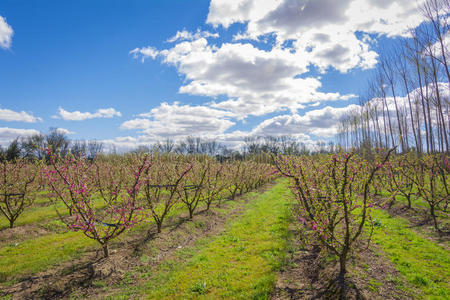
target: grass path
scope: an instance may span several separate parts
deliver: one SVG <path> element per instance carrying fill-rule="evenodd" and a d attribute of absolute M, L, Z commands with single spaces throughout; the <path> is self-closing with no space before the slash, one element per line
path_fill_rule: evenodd
<path fill-rule="evenodd" d="M 29 276 L 51 268 L 74 258 L 78 258 L 90 251 L 99 248 L 98 244 L 94 241 L 85 237 L 81 232 L 73 232 L 69 231 L 60 233 L 52 233 L 23 241 L 6 245 L 0 248 L 0 285 L 10 286 L 25 276 Z M 152 218 L 148 221 L 133 228 L 125 235 L 143 233 L 147 231 L 150 225 L 154 223 Z M 185 207 L 180 204 L 169 213 L 169 218 L 178 216 L 185 211 Z M 225 207 L 232 207 L 236 201 L 226 201 Z M 116 240 L 119 242 L 126 237 L 121 236 Z M 214 210 L 221 210 L 218 207 Z M 115 247 L 113 242 L 112 248 Z"/>
<path fill-rule="evenodd" d="M 41 236 L 37 238 L 31 238 L 16 244 L 6 245 L 0 248 L 0 284 L 12 285 L 21 277 L 31 275 L 41 271 L 44 271 L 56 265 L 80 256 L 93 249 L 100 249 L 99 244 L 95 241 L 86 237 L 82 232 L 65 231 L 61 233 L 53 233 Z M 112 244 L 112 248 L 114 248 L 114 243 L 120 241 L 125 235 L 138 232 L 145 232 L 155 222 L 149 217 L 148 221 L 134 227 L 123 235 L 117 238 Z M 168 213 L 168 218 L 176 216 L 180 214 L 184 211 L 184 207 L 180 204 Z"/>
<path fill-rule="evenodd" d="M 0 249 L 0 282 L 9 280 L 13 280 L 9 283 L 14 283 L 14 279 L 26 274 L 33 274 L 45 269 L 50 266 L 69 260 L 75 257 L 79 256 L 84 252 L 79 250 L 88 247 L 90 248 L 95 245 L 95 241 L 82 237 L 79 233 L 73 232 L 69 232 L 64 234 L 52 234 L 22 243 L 17 246 L 4 247 Z"/>
<path fill-rule="evenodd" d="M 268 299 L 274 284 L 275 278 L 284 260 L 287 243 L 289 216 L 289 195 L 286 185 L 286 181 L 280 181 L 270 189 L 246 204 L 243 214 L 234 219 L 227 222 L 225 229 L 219 236 L 198 241 L 195 246 L 189 249 L 183 249 L 177 252 L 178 262 L 172 261 L 167 261 L 161 265 L 157 271 L 150 274 L 142 274 L 148 277 L 145 284 L 135 288 L 132 294 L 141 294 L 138 298 L 159 299 L 250 299 Z M 123 286 L 123 295 L 117 295 L 111 298 L 126 298 L 130 296 L 130 286 Z"/>
<path fill-rule="evenodd" d="M 450 298 L 450 254 L 442 247 L 432 241 L 428 240 L 419 233 L 409 228 L 409 223 L 407 219 L 396 217 L 391 217 L 386 211 L 380 210 L 374 210 L 372 215 L 376 225 L 373 236 L 373 241 L 381 247 L 388 257 L 403 276 L 418 289 L 422 291 L 422 295 L 417 295 L 418 298 L 433 299 L 446 299 Z"/>

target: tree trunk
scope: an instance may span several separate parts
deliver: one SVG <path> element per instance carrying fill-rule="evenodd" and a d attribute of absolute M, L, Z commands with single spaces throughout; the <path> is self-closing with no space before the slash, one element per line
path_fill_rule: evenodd
<path fill-rule="evenodd" d="M 161 233 L 162 227 L 162 220 L 161 222 L 157 222 L 157 233 Z"/>
<path fill-rule="evenodd" d="M 433 78 L 436 94 L 437 108 L 438 118 L 442 120 L 441 125 L 441 136 L 441 145 L 442 149 L 444 149 L 442 140 L 446 141 L 445 142 L 445 152 L 449 152 L 449 145 L 447 137 L 447 129 L 445 125 L 445 122 L 443 113 L 442 109 L 441 100 L 438 82 L 437 73 L 437 72 L 434 60 L 432 61 L 433 71 Z M 440 123 L 438 120 L 438 124 Z"/>
<path fill-rule="evenodd" d="M 346 250 L 345 250 L 341 255 L 339 259 L 340 265 L 340 269 L 338 277 L 338 283 L 340 290 L 339 300 L 340 299 L 345 299 L 346 293 L 345 277 L 346 273 L 347 252 Z"/>
<path fill-rule="evenodd" d="M 108 245 L 107 243 L 106 243 L 102 245 L 104 256 L 106 258 L 109 256 Z"/>
<path fill-rule="evenodd" d="M 430 205 L 430 213 L 432 217 L 433 221 L 433 224 L 435 228 L 435 230 L 439 232 L 440 231 L 438 225 L 437 218 L 435 213 L 435 209 L 434 205 Z"/>
<path fill-rule="evenodd" d="M 424 81 L 425 87 L 426 110 L 429 124 L 428 128 L 429 130 L 430 148 L 431 153 L 435 153 L 434 138 L 433 131 L 431 114 L 430 105 L 431 99 L 430 99 L 428 82 L 428 78 L 425 74 L 424 78 L 425 82 Z M 426 70 L 423 71 L 426 73 Z"/>
<path fill-rule="evenodd" d="M 429 135 L 427 118 L 425 108 L 425 98 L 423 90 L 422 81 L 422 76 L 419 63 L 419 62 L 418 58 L 415 62 L 416 64 L 416 68 L 418 79 L 420 95 L 421 104 L 424 121 L 426 139 L 426 143 L 427 153 L 431 152 L 430 151 Z M 420 125 L 418 125 L 418 131 L 420 135 Z"/>
<path fill-rule="evenodd" d="M 405 152 L 405 148 L 404 139 L 403 135 L 401 122 L 398 105 L 394 88 L 394 84 L 395 83 L 391 82 L 391 89 L 394 101 L 394 105 L 395 105 L 397 121 L 400 138 L 401 148 L 402 146 L 402 152 Z"/>

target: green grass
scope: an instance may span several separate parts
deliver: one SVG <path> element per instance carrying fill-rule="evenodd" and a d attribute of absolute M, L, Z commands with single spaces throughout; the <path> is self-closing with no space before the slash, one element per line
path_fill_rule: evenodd
<path fill-rule="evenodd" d="M 413 196 L 411 197 L 412 205 L 412 209 L 419 210 L 423 213 L 423 212 L 431 219 L 429 211 L 429 206 L 425 200 Z M 438 227 L 441 229 L 450 227 L 450 222 L 449 213 L 443 211 L 439 208 L 436 208 L 435 213 L 437 217 Z M 434 226 L 431 221 L 430 224 L 419 227 L 415 229 L 421 233 L 424 233 L 424 229 L 428 229 L 434 231 Z M 396 196 L 396 201 L 406 206 L 408 203 L 406 197 L 399 195 Z M 418 212 L 413 212 L 413 214 L 421 214 Z"/>
<path fill-rule="evenodd" d="M 34 203 L 37 204 L 46 205 L 44 204 L 49 204 L 51 203 L 51 199 L 49 198 L 49 194 L 53 192 L 52 191 L 49 187 L 48 189 L 41 189 L 38 193 L 37 191 L 36 197 Z"/>
<path fill-rule="evenodd" d="M 53 205 L 42 207 L 32 207 L 25 210 L 19 217 L 14 224 L 14 227 L 33 223 L 51 219 L 57 217 L 57 214 Z M 2 215 L 0 219 L 0 229 L 9 228 L 9 221 Z M 62 203 L 56 207 L 64 213 L 65 212 Z"/>
<path fill-rule="evenodd" d="M 101 248 L 97 242 L 84 236 L 82 232 L 77 232 L 67 231 L 67 232 L 45 235 L 35 239 L 30 239 L 20 243 L 17 246 L 13 244 L 0 248 L 0 282 L 14 283 L 15 279 L 42 271 L 46 270 L 56 264 L 67 261 L 75 257 L 83 255 L 86 251 L 93 247 Z M 153 222 L 153 218 L 132 228 L 130 231 L 145 231 Z M 182 213 L 181 206 L 171 211 L 168 217 Z M 119 240 L 125 236 L 121 235 L 116 239 Z"/>
<path fill-rule="evenodd" d="M 14 280 L 26 274 L 32 274 L 45 269 L 49 266 L 68 260 L 81 254 L 80 249 L 95 245 L 95 241 L 91 240 L 79 233 L 75 232 L 70 232 L 63 234 L 54 234 L 43 236 L 39 238 L 21 243 L 16 246 L 11 246 L 0 248 L 0 281 L 11 281 L 8 283 L 14 283 Z"/>
<path fill-rule="evenodd" d="M 200 240 L 193 248 L 178 250 L 177 255 L 179 261 L 173 260 L 167 260 L 160 265 L 157 271 L 147 274 L 141 274 L 141 278 L 147 276 L 147 283 L 139 287 L 130 288 L 129 284 L 123 287 L 124 294 L 114 296 L 120 298 L 137 292 L 143 297 L 154 299 L 190 299 L 194 298 L 217 299 L 223 298 L 234 299 L 268 299 L 274 284 L 276 274 L 283 264 L 287 241 L 289 217 L 288 207 L 289 203 L 285 180 L 264 193 L 259 195 L 245 205 L 245 210 L 243 214 L 233 220 L 229 220 L 223 233 L 215 238 L 207 238 Z"/>
<path fill-rule="evenodd" d="M 409 222 L 405 219 L 392 217 L 386 212 L 382 210 L 374 210 L 372 216 L 378 225 L 374 228 L 373 241 L 381 247 L 399 271 L 413 286 L 422 291 L 422 295 L 417 295 L 418 298 L 435 299 L 446 299 L 450 298 L 450 254 L 442 247 L 432 241 L 425 238 L 413 230 L 408 228 Z"/>
<path fill-rule="evenodd" d="M 415 195 L 417 194 L 412 194 L 410 198 L 412 208 L 425 209 L 427 213 L 429 210 L 429 205 L 426 200 L 425 201 L 422 197 Z M 395 201 L 402 204 L 403 205 L 407 206 L 408 202 L 406 197 L 399 193 L 395 197 Z M 436 207 L 435 213 L 436 213 L 438 217 L 444 217 L 448 216 L 448 213 L 443 212 L 440 207 Z M 387 198 L 391 196 L 391 195 L 388 191 L 384 190 L 380 191 L 380 195 L 385 197 Z M 413 193 L 417 193 L 417 189 L 415 186 L 413 189 Z"/>
<path fill-rule="evenodd" d="M 10 284 L 14 283 L 17 279 L 46 270 L 59 263 L 62 263 L 76 257 L 83 255 L 86 251 L 94 247 L 101 248 L 95 241 L 86 237 L 80 232 L 65 231 L 67 232 L 48 234 L 35 239 L 28 239 L 17 244 L 13 243 L 7 244 L 0 248 L 0 283 Z M 119 236 L 115 241 L 119 241 L 131 232 L 145 232 L 154 222 L 151 216 L 147 221 L 135 226 L 123 235 Z M 33 210 L 30 210 L 27 214 L 23 216 L 25 220 L 32 222 L 31 220 L 42 223 L 42 216 L 39 212 L 46 211 L 47 208 L 52 209 L 55 214 L 54 207 L 36 207 L 36 216 L 32 215 Z M 185 211 L 185 207 L 182 203 L 178 203 L 169 213 L 167 219 L 179 215 Z M 52 228 L 56 226 L 57 230 L 61 230 L 61 222 L 56 221 L 42 224 L 42 226 Z M 222 208 L 214 208 L 214 210 L 227 210 L 225 206 Z M 230 206 L 235 205 L 235 201 L 230 201 Z M 50 214 L 48 214 L 48 220 L 51 220 Z M 115 246 L 113 242 L 112 248 Z M 199 210 L 203 208 L 202 205 Z"/>

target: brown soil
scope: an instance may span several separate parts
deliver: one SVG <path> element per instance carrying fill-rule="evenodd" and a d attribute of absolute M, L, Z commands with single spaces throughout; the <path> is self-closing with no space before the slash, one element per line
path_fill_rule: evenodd
<path fill-rule="evenodd" d="M 177 250 L 192 246 L 199 239 L 215 235 L 223 231 L 226 220 L 234 217 L 242 212 L 243 206 L 239 205 L 227 213 L 219 212 L 212 207 L 210 211 L 200 211 L 194 217 L 193 221 L 188 220 L 187 214 L 168 219 L 161 234 L 157 234 L 154 223 L 147 232 L 133 232 L 125 236 L 119 241 L 110 246 L 110 254 L 108 258 L 102 258 L 103 254 L 100 250 L 87 250 L 81 258 L 66 262 L 45 271 L 26 278 L 22 278 L 20 282 L 10 287 L 4 287 L 0 295 L 10 296 L 14 299 L 46 299 L 69 298 L 72 294 L 85 298 L 102 298 L 119 290 L 126 277 L 126 283 L 132 286 L 142 283 L 146 279 L 140 279 L 138 269 L 145 268 L 146 272 L 156 268 L 164 261 L 175 257 Z M 243 195 L 244 201 L 249 201 L 253 198 Z M 224 202 L 221 207 L 226 207 L 230 203 Z"/>
<path fill-rule="evenodd" d="M 310 246 L 305 249 L 299 241 L 292 241 L 293 250 L 285 268 L 280 273 L 272 295 L 272 300 L 297 299 L 335 299 L 339 298 L 339 291 L 337 282 L 338 268 L 338 261 L 332 257 L 320 252 L 320 247 L 316 246 Z M 409 286 L 389 261 L 385 259 L 383 255 L 376 255 L 382 251 L 372 244 L 369 251 L 364 246 L 359 247 L 354 255 L 349 259 L 347 269 L 346 290 L 345 299 L 401 299 L 410 298 L 407 294 L 396 287 L 396 281 L 401 281 L 402 284 Z"/>
<path fill-rule="evenodd" d="M 12 228 L 7 228 L 0 230 L 0 247 L 3 247 L 7 245 L 17 245 L 25 240 L 32 239 L 39 236 L 45 235 L 49 233 L 47 229 L 41 227 L 35 224 L 31 224 L 29 225 L 25 225 L 19 226 Z"/>

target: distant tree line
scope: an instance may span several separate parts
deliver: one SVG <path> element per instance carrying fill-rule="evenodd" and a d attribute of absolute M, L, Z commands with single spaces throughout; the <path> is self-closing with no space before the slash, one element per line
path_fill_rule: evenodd
<path fill-rule="evenodd" d="M 244 153 L 249 154 L 271 153 L 272 154 L 299 155 L 307 155 L 315 153 L 326 153 L 335 151 L 335 147 L 333 142 L 316 141 L 314 145 L 307 145 L 303 142 L 292 136 L 286 135 L 280 136 L 264 136 L 248 137 L 244 139 Z"/>
<path fill-rule="evenodd" d="M 62 157 L 64 157 L 70 152 L 76 155 L 81 155 L 87 157 L 88 159 L 92 159 L 102 152 L 104 144 L 95 140 L 85 141 L 71 141 L 66 134 L 60 131 L 56 128 L 50 128 L 50 131 L 46 134 L 41 133 L 21 138 L 17 138 L 10 143 L 8 147 L 4 148 L 0 146 L 0 160 L 5 160 L 12 161 L 20 157 L 31 160 L 35 159 L 39 160 L 48 158 L 47 148 L 49 149 L 54 153 Z"/>
<path fill-rule="evenodd" d="M 157 151 L 163 153 L 171 153 L 187 155 L 206 155 L 214 157 L 221 161 L 233 158 L 234 159 L 242 160 L 250 156 L 266 154 L 306 155 L 318 153 L 326 153 L 336 151 L 333 142 L 316 141 L 314 145 L 307 145 L 299 139 L 292 136 L 284 135 L 282 136 L 262 136 L 246 137 L 243 142 L 242 147 L 238 150 L 229 148 L 224 144 L 212 139 L 189 136 L 181 140 L 175 141 L 169 138 L 146 146 L 139 146 L 128 152 L 140 153 L 144 153 L 152 151 Z M 19 157 L 31 160 L 48 159 L 47 149 L 51 149 L 52 153 L 64 158 L 69 152 L 77 156 L 81 156 L 92 159 L 105 151 L 104 143 L 96 140 L 71 140 L 62 132 L 52 127 L 48 134 L 41 133 L 21 138 L 17 138 L 10 143 L 8 147 L 4 148 L 0 147 L 0 160 L 5 160 L 12 161 Z M 117 155 L 117 150 L 114 147 L 110 152 Z"/>
<path fill-rule="evenodd" d="M 335 147 L 333 142 L 316 141 L 314 145 L 308 145 L 293 136 L 286 135 L 278 136 L 272 136 L 268 135 L 264 136 L 253 136 L 244 138 L 241 148 L 238 150 L 231 149 L 224 144 L 212 139 L 206 139 L 190 136 L 176 142 L 168 138 L 163 142 L 157 142 L 154 146 L 145 147 L 139 147 L 137 151 L 147 152 L 152 147 L 164 153 L 191 154 L 205 154 L 210 156 L 225 157 L 243 158 L 249 155 L 255 155 L 265 153 L 293 155 L 306 155 L 316 153 L 320 153 L 335 152 Z"/>
<path fill-rule="evenodd" d="M 395 146 L 401 152 L 412 150 L 429 153 L 442 152 L 449 152 L 449 129 L 450 125 L 449 106 L 449 90 L 450 74 L 448 66 L 450 40 L 448 19 L 450 12 L 450 0 L 428 0 L 422 5 L 421 10 L 426 22 L 417 28 L 410 30 L 411 38 L 404 38 L 391 49 L 385 51 L 380 54 L 378 66 L 368 84 L 367 89 L 360 98 L 360 108 L 350 112 L 341 120 L 337 137 L 337 143 L 347 149 L 352 148 L 389 148 Z"/>
<path fill-rule="evenodd" d="M 225 145 L 218 142 L 214 139 L 207 139 L 193 136 L 189 136 L 184 139 L 182 139 L 176 142 L 172 139 L 168 138 L 161 142 L 160 140 L 153 145 L 145 148 L 154 148 L 159 151 L 165 153 L 174 153 L 187 155 L 188 154 L 205 154 L 211 156 L 219 155 L 228 153 L 229 151 Z"/>

